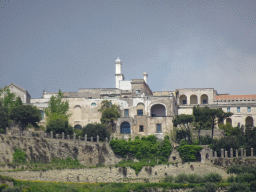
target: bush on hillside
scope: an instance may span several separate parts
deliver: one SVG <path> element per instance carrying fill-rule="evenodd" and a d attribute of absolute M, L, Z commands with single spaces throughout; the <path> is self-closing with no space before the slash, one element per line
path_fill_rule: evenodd
<path fill-rule="evenodd" d="M 178 147 L 177 151 L 178 149 L 180 156 L 181 157 L 183 161 L 187 162 L 196 161 L 196 155 L 199 151 L 203 149 L 203 147 L 195 145 L 185 145 Z"/>
<path fill-rule="evenodd" d="M 163 162 L 167 162 L 169 157 L 172 150 L 171 144 L 168 136 L 165 136 L 164 140 L 160 142 L 158 142 L 156 137 L 153 135 L 151 135 L 147 137 L 143 137 L 140 139 L 135 137 L 135 141 L 127 141 L 123 139 L 121 140 L 111 140 L 110 145 L 115 154 L 125 157 L 128 155 L 131 155 L 135 157 L 140 160 L 145 159 L 159 159 L 159 161 Z"/>

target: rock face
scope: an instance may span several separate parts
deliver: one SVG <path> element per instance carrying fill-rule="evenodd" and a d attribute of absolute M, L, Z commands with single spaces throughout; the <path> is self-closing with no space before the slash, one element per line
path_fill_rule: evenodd
<path fill-rule="evenodd" d="M 33 137 L 12 137 L 4 135 L 0 135 L 0 163 L 8 163 L 12 162 L 13 158 L 12 154 L 15 152 L 15 148 L 19 148 L 25 151 L 27 156 L 27 161 L 42 162 L 46 163 L 51 161 L 52 158 L 65 158 L 69 157 L 73 159 L 78 159 L 81 164 L 90 166 L 101 165 L 113 165 L 119 162 L 121 158 L 115 155 L 108 143 L 78 141 L 55 139 L 45 139 Z"/>

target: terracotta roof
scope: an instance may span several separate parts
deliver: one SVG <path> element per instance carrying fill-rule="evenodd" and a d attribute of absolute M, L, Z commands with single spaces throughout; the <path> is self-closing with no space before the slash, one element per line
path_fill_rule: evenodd
<path fill-rule="evenodd" d="M 214 97 L 214 100 L 245 100 L 256 99 L 256 95 L 221 95 Z"/>

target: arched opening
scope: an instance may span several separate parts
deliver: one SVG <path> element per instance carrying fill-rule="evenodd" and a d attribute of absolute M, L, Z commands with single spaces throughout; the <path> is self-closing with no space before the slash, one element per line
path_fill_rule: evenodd
<path fill-rule="evenodd" d="M 227 123 L 231 124 L 232 127 L 232 119 L 231 118 L 227 118 L 226 120 L 226 124 L 229 124 Z"/>
<path fill-rule="evenodd" d="M 251 116 L 247 116 L 249 117 L 246 117 L 245 122 L 246 127 L 253 127 L 253 118 Z"/>
<path fill-rule="evenodd" d="M 209 159 L 209 154 L 207 152 L 205 158 L 208 159 Z"/>
<path fill-rule="evenodd" d="M 130 130 L 130 124 L 127 122 L 123 122 L 120 127 L 121 131 L 121 134 L 130 134 L 131 133 Z"/>
<path fill-rule="evenodd" d="M 81 106 L 77 105 L 74 107 L 74 118 L 75 122 L 77 119 L 78 121 L 81 120 Z"/>
<path fill-rule="evenodd" d="M 201 104 L 208 104 L 208 96 L 206 94 L 202 94 L 204 95 L 201 95 Z"/>
<path fill-rule="evenodd" d="M 191 95 L 190 98 L 190 104 L 198 104 L 197 97 L 196 95 Z"/>
<path fill-rule="evenodd" d="M 196 156 L 196 161 L 200 161 L 201 163 L 201 156 L 200 152 L 197 152 L 195 156 Z"/>
<path fill-rule="evenodd" d="M 180 98 L 180 105 L 184 105 L 187 104 L 187 96 L 185 95 L 181 95 Z"/>
<path fill-rule="evenodd" d="M 166 115 L 166 109 L 164 105 L 160 104 L 156 104 L 152 106 L 151 109 L 151 116 L 154 117 L 165 117 Z"/>
<path fill-rule="evenodd" d="M 74 126 L 74 129 L 78 129 L 81 130 L 82 128 L 82 126 L 78 124 Z"/>

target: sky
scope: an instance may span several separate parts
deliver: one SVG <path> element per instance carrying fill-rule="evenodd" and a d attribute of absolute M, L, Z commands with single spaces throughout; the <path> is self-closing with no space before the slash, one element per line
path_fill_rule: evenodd
<path fill-rule="evenodd" d="M 60 89 L 64 92 L 75 92 L 82 88 L 115 88 L 115 60 L 120 57 L 122 64 L 122 71 L 126 80 L 143 78 L 143 72 L 148 72 L 148 84 L 152 91 L 173 91 L 184 88 L 214 88 L 218 93 L 241 94 L 256 94 L 256 0 L 103 0 L 0 0 L 0 88 L 13 83 L 27 90 L 32 98 L 41 98 L 43 91 L 50 92 L 56 92 Z"/>

